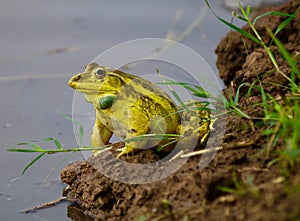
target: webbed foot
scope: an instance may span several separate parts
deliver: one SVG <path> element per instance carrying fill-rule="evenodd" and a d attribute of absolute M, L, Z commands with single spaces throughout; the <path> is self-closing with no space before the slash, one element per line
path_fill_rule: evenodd
<path fill-rule="evenodd" d="M 119 158 L 124 155 L 126 154 L 126 155 L 130 153 L 134 152 L 134 148 L 126 146 L 125 147 L 117 149 L 117 151 L 121 151 L 122 152 L 118 154 L 117 157 L 118 158 Z"/>

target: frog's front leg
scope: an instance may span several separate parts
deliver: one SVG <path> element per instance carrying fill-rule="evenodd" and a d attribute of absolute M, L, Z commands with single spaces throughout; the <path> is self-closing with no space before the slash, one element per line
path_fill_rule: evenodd
<path fill-rule="evenodd" d="M 91 146 L 96 147 L 101 147 L 109 143 L 109 141 L 113 133 L 107 128 L 96 118 L 96 120 L 92 130 L 91 137 Z M 98 150 L 95 150 L 94 153 L 94 155 L 97 155 Z"/>
<path fill-rule="evenodd" d="M 132 139 L 141 135 L 147 134 L 149 130 L 149 121 L 148 117 L 137 108 L 133 107 L 132 106 L 130 113 L 129 123 L 128 124 L 126 136 L 126 141 Z M 125 146 L 126 147 L 118 149 L 118 150 L 122 152 L 116 157 L 119 157 L 126 154 L 134 152 L 135 149 L 140 149 L 146 146 L 148 140 L 145 136 L 140 138 L 136 138 L 135 140 L 131 141 L 125 142 Z"/>

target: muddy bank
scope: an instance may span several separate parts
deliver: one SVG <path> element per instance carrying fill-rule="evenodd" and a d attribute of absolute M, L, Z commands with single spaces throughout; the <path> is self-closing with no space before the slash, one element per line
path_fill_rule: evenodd
<path fill-rule="evenodd" d="M 264 150 L 268 141 L 262 132 L 266 129 L 260 120 L 248 120 L 228 115 L 226 129 L 222 144 L 223 150 L 219 151 L 210 165 L 203 169 L 198 168 L 200 156 L 191 157 L 177 172 L 165 179 L 149 184 L 127 184 L 115 181 L 101 174 L 92 166 L 100 157 L 93 157 L 86 161 L 74 162 L 61 171 L 61 180 L 70 186 L 64 193 L 75 204 L 69 208 L 69 216 L 74 220 L 133 220 L 144 214 L 148 220 L 295 220 L 300 217 L 300 194 L 299 189 L 300 175 L 295 172 L 300 169 L 299 165 L 289 176 L 283 176 L 279 163 L 268 168 L 268 164 L 274 157 L 271 153 L 268 157 Z M 279 87 L 278 84 L 288 84 L 286 78 L 276 73 L 274 67 L 264 50 L 258 45 L 247 39 L 242 39 L 240 34 L 232 32 L 227 34 L 217 47 L 216 52 L 218 56 L 217 64 L 222 78 L 227 86 L 224 93 L 234 95 L 240 84 L 247 83 L 251 84 L 259 78 L 266 92 L 279 99 L 287 94 L 285 87 Z M 296 13 L 296 18 L 281 31 L 277 37 L 281 40 L 292 55 L 300 51 L 300 13 Z M 263 116 L 263 109 L 255 104 L 261 101 L 261 92 L 254 90 L 248 96 L 246 87 L 241 89 L 239 107 L 252 117 L 257 118 Z M 268 16 L 258 21 L 256 27 L 266 43 L 270 43 L 271 39 L 267 33 L 266 27 L 270 28 L 273 32 L 285 18 L 274 16 Z M 125 160 L 132 163 L 147 163 L 157 161 L 160 157 L 150 150 L 138 152 L 133 156 L 126 156 Z M 222 191 L 218 187 L 236 188 L 235 179 L 240 183 L 249 181 L 253 182 L 253 189 L 244 188 L 245 192 L 234 194 Z M 300 5 L 300 1 L 292 1 L 285 5 L 274 8 L 268 8 L 259 13 L 272 10 L 293 13 Z M 289 76 L 290 69 L 275 46 L 271 48 L 283 73 Z M 218 123 L 217 121 L 215 135 L 210 139 L 219 139 Z M 106 168 L 112 166 L 108 160 L 102 163 Z M 116 167 L 115 172 L 122 174 L 122 167 Z M 245 31 L 250 31 L 250 27 L 244 26 Z M 82 213 L 77 208 L 89 212 Z M 278 148 L 285 148 L 279 143 Z M 200 145 L 198 149 L 204 148 Z"/>

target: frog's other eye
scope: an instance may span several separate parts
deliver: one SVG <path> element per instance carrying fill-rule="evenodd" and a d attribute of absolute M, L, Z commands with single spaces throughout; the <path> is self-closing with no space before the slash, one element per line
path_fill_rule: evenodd
<path fill-rule="evenodd" d="M 99 67 L 96 71 L 95 69 L 95 77 L 99 79 L 103 78 L 105 75 L 106 71 L 104 69 L 100 68 Z"/>
<path fill-rule="evenodd" d="M 94 69 L 94 68 L 98 66 L 98 64 L 96 63 L 91 63 L 85 66 L 85 71 L 90 71 Z"/>

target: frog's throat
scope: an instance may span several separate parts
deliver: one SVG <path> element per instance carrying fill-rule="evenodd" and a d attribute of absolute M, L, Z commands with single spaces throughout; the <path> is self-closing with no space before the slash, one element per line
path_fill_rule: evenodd
<path fill-rule="evenodd" d="M 117 96 L 117 92 L 115 91 L 104 91 L 106 92 L 98 91 L 93 91 L 95 92 L 89 91 L 88 93 L 84 92 L 85 96 L 87 102 L 97 104 L 99 103 L 99 100 L 101 100 L 101 106 L 104 107 L 104 106 L 106 107 L 108 103 L 106 102 L 112 103 L 112 99 L 113 101 L 116 96 Z"/>

